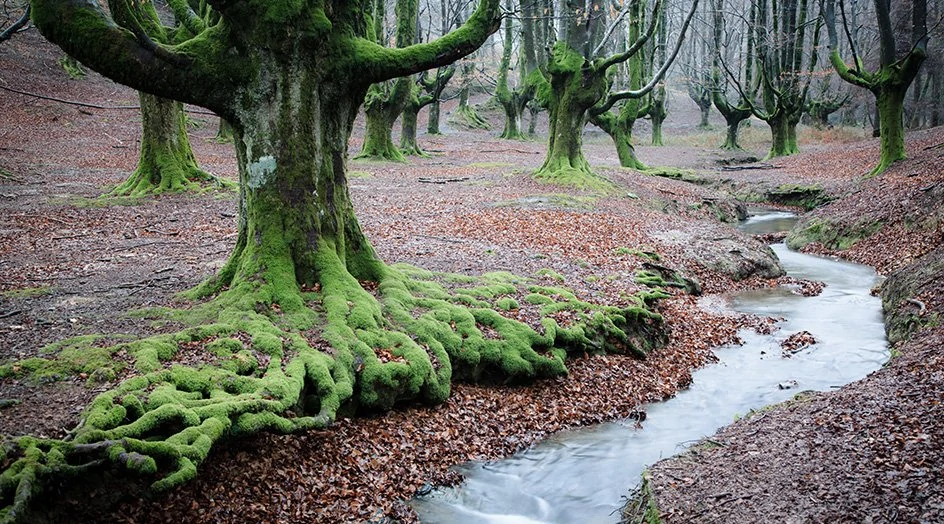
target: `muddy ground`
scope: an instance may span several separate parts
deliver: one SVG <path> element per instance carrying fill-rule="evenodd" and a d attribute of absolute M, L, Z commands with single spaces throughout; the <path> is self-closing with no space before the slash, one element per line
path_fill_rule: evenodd
<path fill-rule="evenodd" d="M 596 170 L 626 189 L 607 198 L 536 183 L 526 176 L 543 161 L 544 143 L 498 141 L 496 131 L 468 131 L 452 124 L 444 137 L 420 136 L 420 143 L 431 155 L 402 164 L 350 161 L 352 198 L 365 231 L 383 260 L 471 275 L 499 269 L 546 279 L 550 268 L 587 299 L 611 303 L 640 288 L 632 276 L 645 260 L 621 248 L 659 251 L 665 264 L 700 280 L 706 294 L 719 294 L 753 286 L 776 286 L 776 268 L 763 244 L 736 233 L 728 222 L 739 213 L 730 195 L 750 190 L 759 195 L 788 183 L 821 186 L 834 197 L 866 190 L 858 178 L 876 158 L 874 140 L 856 141 L 856 132 L 804 132 L 803 155 L 750 170 L 723 171 L 719 161 L 732 157 L 712 147 L 722 133 L 695 133 L 696 111 L 682 111 L 667 123 L 668 147 L 639 147 L 640 157 L 649 164 L 686 168 L 713 184 L 698 185 L 621 170 L 606 136 L 588 131 L 585 151 Z M 127 313 L 146 306 L 176 304 L 175 294 L 201 282 L 223 264 L 235 240 L 236 193 L 220 190 L 142 199 L 102 200 L 99 196 L 134 170 L 141 122 L 136 110 L 115 108 L 137 105 L 136 93 L 90 74 L 85 80 L 70 80 L 56 62 L 62 54 L 28 31 L 0 48 L 0 87 L 103 107 L 78 106 L 1 90 L 0 111 L 7 116 L 0 140 L 0 363 L 44 354 L 52 343 L 77 335 L 142 336 L 175 329 L 174 325 L 157 326 Z M 217 447 L 194 482 L 157 497 L 141 497 L 131 484 L 51 491 L 51 518 L 117 522 L 246 521 L 325 522 L 415 518 L 403 501 L 428 483 L 456 481 L 447 468 L 464 460 L 496 458 L 523 448 L 555 430 L 638 414 L 641 403 L 668 397 L 689 383 L 691 370 L 712 360 L 711 348 L 737 341 L 737 328 L 768 326 L 768 321 L 703 309 L 695 298 L 680 292 L 661 306 L 671 329 L 670 344 L 643 362 L 626 357 L 587 357 L 570 363 L 570 376 L 519 388 L 457 385 L 449 402 L 433 408 L 408 408 L 368 418 L 343 419 L 326 431 L 290 436 L 261 435 Z M 17 377 L 0 380 L 0 397 L 20 402 L 0 411 L 0 433 L 59 437 L 76 424 L 83 407 L 99 392 L 126 377 L 90 386 L 85 376 L 64 376 L 41 383 Z M 199 164 L 216 175 L 236 179 L 233 146 L 215 142 L 216 118 L 193 109 L 191 139 Z M 764 135 L 756 124 L 745 140 L 754 155 L 762 156 Z M 927 251 L 916 235 L 907 248 L 911 260 Z M 929 184 L 922 175 L 907 177 L 920 190 Z M 924 133 L 927 147 L 942 140 L 940 134 Z M 350 145 L 353 154 L 361 145 L 356 131 Z M 486 114 L 500 127 L 498 115 Z M 890 271 L 901 264 L 878 267 Z"/>

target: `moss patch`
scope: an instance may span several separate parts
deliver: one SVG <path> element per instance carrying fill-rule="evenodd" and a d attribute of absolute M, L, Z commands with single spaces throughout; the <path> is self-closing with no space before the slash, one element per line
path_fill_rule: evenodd
<path fill-rule="evenodd" d="M 793 249 L 798 250 L 813 242 L 819 243 L 830 249 L 837 250 L 847 250 L 861 240 L 869 237 L 878 232 L 884 224 L 880 221 L 866 221 L 850 225 L 839 224 L 820 218 L 813 218 L 801 222 L 789 233 L 786 239 L 787 246 Z"/>
<path fill-rule="evenodd" d="M 768 201 L 780 204 L 795 206 L 810 210 L 830 202 L 833 199 L 828 195 L 823 187 L 819 185 L 815 185 L 807 186 L 795 184 L 785 184 L 767 191 L 765 196 Z"/>

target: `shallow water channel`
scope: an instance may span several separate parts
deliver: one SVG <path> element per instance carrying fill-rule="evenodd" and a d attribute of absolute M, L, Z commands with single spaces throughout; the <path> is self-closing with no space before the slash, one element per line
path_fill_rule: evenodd
<path fill-rule="evenodd" d="M 720 361 L 695 372 L 692 386 L 668 401 L 646 405 L 647 417 L 640 430 L 634 421 L 620 421 L 561 432 L 531 448 L 501 461 L 468 463 L 457 467 L 466 480 L 456 487 L 439 489 L 411 503 L 424 523 L 491 523 L 538 522 L 553 523 L 618 522 L 618 511 L 628 490 L 639 482 L 641 471 L 648 465 L 676 453 L 751 410 L 789 399 L 801 390 L 828 390 L 861 378 L 882 365 L 889 358 L 879 299 L 869 295 L 878 278 L 870 267 L 792 252 L 782 244 L 772 246 L 787 272 L 794 277 L 822 281 L 828 285 L 818 297 L 802 297 L 782 288 L 746 292 L 734 297 L 731 306 L 739 311 L 786 318 L 773 335 L 761 335 L 745 330 L 740 335 L 746 344 L 716 350 Z M 755 234 L 788 230 L 796 218 L 781 212 L 765 212 L 748 219 L 739 227 L 746 232 Z M 818 342 L 787 359 L 782 356 L 780 341 L 801 330 L 809 331 Z"/>

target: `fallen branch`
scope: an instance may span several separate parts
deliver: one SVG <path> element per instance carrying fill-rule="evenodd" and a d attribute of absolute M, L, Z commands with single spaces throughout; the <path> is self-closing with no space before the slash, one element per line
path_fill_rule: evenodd
<path fill-rule="evenodd" d="M 140 109 L 140 105 L 107 106 L 58 98 L 20 90 L 0 85 L 0 89 L 22 95 L 69 105 L 106 110 L 121 110 Z M 198 114 L 215 115 L 213 112 L 200 109 L 189 108 L 185 107 L 186 112 Z"/>
<path fill-rule="evenodd" d="M 516 149 L 504 149 L 502 150 L 482 150 L 481 153 L 504 153 L 511 152 L 525 154 L 542 154 L 538 151 L 531 151 Z"/>
<path fill-rule="evenodd" d="M 181 242 L 156 241 L 146 242 L 122 248 L 119 248 L 115 250 L 117 252 L 131 250 L 143 247 L 159 244 L 166 244 L 175 245 Z"/>
<path fill-rule="evenodd" d="M 22 310 L 13 310 L 0 314 L 0 319 L 3 319 L 11 317 L 19 314 L 22 313 Z"/>
<path fill-rule="evenodd" d="M 422 183 L 443 184 L 451 182 L 461 182 L 469 180 L 469 177 L 443 178 L 430 178 L 422 177 L 417 180 Z"/>
<path fill-rule="evenodd" d="M 923 316 L 925 313 L 927 308 L 924 302 L 920 300 L 912 298 L 906 299 L 906 302 L 915 305 L 919 308 L 918 316 Z"/>
<path fill-rule="evenodd" d="M 766 164 L 760 164 L 737 166 L 722 166 L 721 169 L 723 171 L 733 171 L 750 170 L 773 169 L 780 169 L 780 166 L 776 166 L 771 164 L 764 163 Z"/>

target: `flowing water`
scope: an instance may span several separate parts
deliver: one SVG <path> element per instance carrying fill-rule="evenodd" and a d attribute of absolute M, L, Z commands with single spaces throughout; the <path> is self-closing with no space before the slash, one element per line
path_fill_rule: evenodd
<path fill-rule="evenodd" d="M 647 405 L 647 418 L 639 429 L 634 421 L 621 421 L 561 432 L 531 448 L 501 461 L 468 463 L 457 467 L 466 480 L 456 487 L 439 489 L 411 503 L 425 523 L 609 523 L 618 521 L 618 510 L 629 489 L 638 483 L 642 470 L 649 464 L 675 454 L 751 410 L 789 399 L 801 390 L 825 391 L 861 378 L 882 365 L 889 358 L 879 299 L 869 294 L 879 278 L 870 267 L 792 252 L 782 244 L 772 246 L 787 272 L 794 277 L 826 282 L 827 286 L 818 297 L 801 297 L 781 288 L 746 292 L 736 296 L 731 306 L 738 311 L 785 318 L 771 336 L 743 330 L 744 345 L 718 349 L 719 362 L 694 372 L 692 386 L 668 401 Z M 752 234 L 782 231 L 791 227 L 796 218 L 786 212 L 766 212 L 743 222 L 740 229 Z M 818 343 L 784 359 L 780 344 L 787 336 L 802 330 L 810 331 Z"/>

